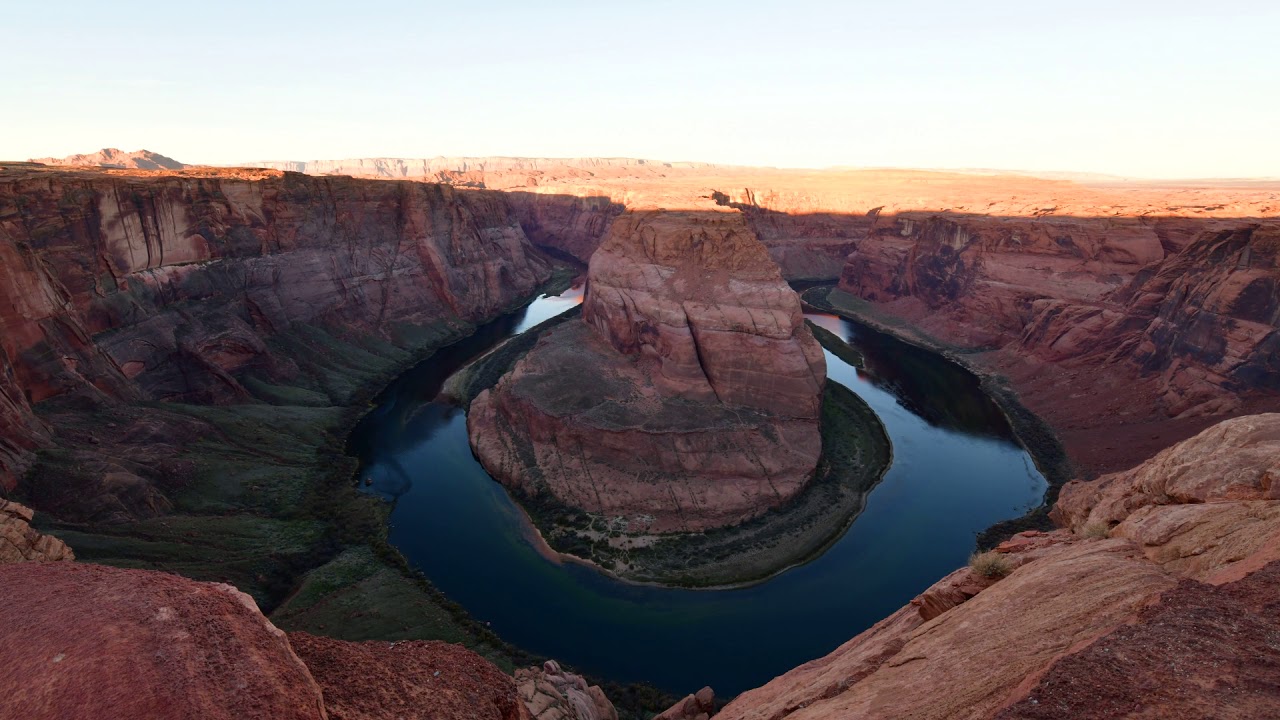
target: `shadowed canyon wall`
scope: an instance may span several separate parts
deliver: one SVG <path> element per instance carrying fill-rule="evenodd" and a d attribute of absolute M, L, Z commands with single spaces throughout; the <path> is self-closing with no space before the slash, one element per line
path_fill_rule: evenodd
<path fill-rule="evenodd" d="M 1275 408 L 1280 375 L 1280 224 L 1273 218 L 1208 219 L 1174 218 L 994 218 L 981 216 L 907 214 L 879 218 L 845 265 L 838 289 L 870 304 L 870 312 L 885 320 L 904 321 L 945 346 L 987 352 L 977 357 L 978 363 L 1009 375 L 1029 406 L 1061 431 L 1069 451 L 1089 470 L 1106 471 L 1142 460 L 1173 440 L 1189 435 L 1223 416 Z M 1128 425 L 1142 428 L 1108 441 L 1098 429 Z M 1133 450 L 1105 456 L 1123 442 Z"/>
<path fill-rule="evenodd" d="M 270 339 L 300 325 L 322 326 L 335 333 L 382 338 L 408 345 L 453 324 L 490 318 L 533 290 L 550 275 L 548 264 L 533 250 L 503 194 L 412 182 L 376 182 L 261 171 L 207 171 L 173 174 L 44 171 L 31 167 L 9 166 L 0 171 L 0 409 L 6 424 L 0 439 L 0 480 L 11 489 L 29 451 L 47 439 L 47 431 L 31 413 L 31 404 L 57 398 L 99 403 L 152 400 L 226 404 L 250 398 L 241 381 L 250 372 L 266 380 L 287 378 L 299 372 L 294 359 L 272 350 Z"/>

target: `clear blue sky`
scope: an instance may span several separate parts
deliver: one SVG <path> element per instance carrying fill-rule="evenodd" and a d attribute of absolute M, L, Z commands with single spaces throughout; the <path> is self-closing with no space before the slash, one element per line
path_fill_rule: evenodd
<path fill-rule="evenodd" d="M 435 155 L 624 156 L 799 167 L 834 166 L 970 167 L 1086 171 L 1153 177 L 1280 176 L 1280 1 L 1057 1 L 699 2 L 520 1 L 362 2 L 70 2 L 9 0 L 4 10 L 0 84 L 0 159 L 89 152 L 105 146 L 152 149 L 188 162 L 229 163 L 246 160 Z"/>

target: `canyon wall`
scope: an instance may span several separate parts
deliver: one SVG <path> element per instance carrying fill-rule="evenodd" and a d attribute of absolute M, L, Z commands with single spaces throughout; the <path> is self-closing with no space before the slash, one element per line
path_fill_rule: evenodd
<path fill-rule="evenodd" d="M 817 423 L 826 367 L 820 348 L 803 323 L 799 303 L 738 211 L 682 211 L 645 210 L 619 215 L 591 262 L 582 322 L 569 322 L 548 331 L 496 386 L 476 397 L 467 418 L 471 441 L 478 457 L 497 480 L 529 496 L 547 493 L 565 505 L 625 520 L 628 533 L 690 531 L 739 523 L 786 501 L 806 485 L 822 450 Z"/>
<path fill-rule="evenodd" d="M 1280 661 L 1278 610 L 1274 589 L 1280 578 L 1280 498 L 1271 480 L 1280 470 L 1280 414 L 1234 418 L 1167 450 L 1140 467 L 1089 483 L 1073 483 L 1064 489 L 1055 514 L 1068 529 L 1019 534 L 995 550 L 996 559 L 951 573 L 897 612 L 835 650 L 733 700 L 715 717 L 721 720 L 819 720 L 829 718 L 961 718 L 1272 717 L 1280 713 L 1275 671 Z"/>
<path fill-rule="evenodd" d="M 861 310 L 884 322 L 906 322 L 940 344 L 977 354 L 976 363 L 1011 377 L 1025 403 L 1059 430 L 1070 453 L 1086 471 L 1107 471 L 1147 457 L 1172 441 L 1194 433 L 1222 416 L 1280 408 L 1280 223 L 1274 219 L 1082 218 L 1047 215 L 1036 218 L 1000 218 L 951 214 L 902 214 L 880 218 L 848 258 L 838 289 L 870 304 Z"/>
<path fill-rule="evenodd" d="M 492 317 L 534 291 L 549 275 L 549 266 L 531 247 L 503 194 L 424 183 L 321 178 L 269 171 L 198 171 L 157 174 L 103 171 L 59 172 L 21 165 L 0 167 L 0 411 L 6 423 L 0 438 L 0 479 L 11 489 L 29 451 L 47 441 L 47 429 L 31 413 L 31 405 L 56 398 L 91 403 L 156 400 L 208 403 L 238 402 L 251 397 L 241 381 L 249 373 L 268 381 L 298 374 L 296 359 L 272 349 L 272 338 L 304 325 L 355 338 L 374 337 L 408 347 L 447 328 Z"/>

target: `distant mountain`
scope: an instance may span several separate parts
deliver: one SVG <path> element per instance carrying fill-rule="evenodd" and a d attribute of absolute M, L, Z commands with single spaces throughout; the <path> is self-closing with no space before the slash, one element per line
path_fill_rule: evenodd
<path fill-rule="evenodd" d="M 721 167 L 710 163 L 686 162 L 668 162 L 629 158 L 606 158 L 594 157 L 560 158 L 494 157 L 367 158 L 297 161 L 255 161 L 243 163 L 244 167 L 258 167 L 318 175 L 349 175 L 361 177 L 406 178 L 436 177 L 441 174 L 528 173 L 575 170 L 585 175 L 608 174 L 657 174 L 674 169 L 705 169 Z"/>
<path fill-rule="evenodd" d="M 152 170 L 178 170 L 187 167 L 187 165 L 171 158 L 145 149 L 132 152 L 125 152 L 115 148 L 105 148 L 95 153 L 73 155 L 63 158 L 35 158 L 30 161 L 55 166 L 88 166 Z"/>

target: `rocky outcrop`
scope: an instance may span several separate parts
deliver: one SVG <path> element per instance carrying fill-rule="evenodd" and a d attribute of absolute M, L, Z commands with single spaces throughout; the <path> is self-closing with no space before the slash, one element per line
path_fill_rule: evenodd
<path fill-rule="evenodd" d="M 74 563 L 26 562 L 0 565 L 0 707 L 0 717 L 71 720 L 117 717 L 160 718 L 313 718 L 335 720 L 414 718 L 437 720 L 525 720 L 531 717 L 511 679 L 488 661 L 461 646 L 435 641 L 349 642 L 296 633 L 287 636 L 264 618 L 250 597 L 225 584 L 199 582 L 163 573 Z M 591 716 L 616 720 L 616 714 Z M 601 707 L 612 708 L 600 694 Z"/>
<path fill-rule="evenodd" d="M 704 687 L 696 693 L 687 696 L 667 710 L 655 716 L 653 720 L 707 720 L 715 711 L 715 698 L 714 691 L 709 687 Z"/>
<path fill-rule="evenodd" d="M 1280 414 L 1265 414 L 1227 420 L 1188 440 L 1166 449 L 1147 462 L 1129 471 L 1108 475 L 1091 482 L 1074 481 L 1064 486 L 1051 517 L 1060 525 L 1077 530 L 1091 524 L 1101 524 L 1109 530 L 1128 520 L 1138 512 L 1159 512 L 1171 506 L 1258 500 L 1280 500 L 1280 422 Z"/>
<path fill-rule="evenodd" d="M 93 404 L 146 399 L 205 403 L 241 402 L 251 396 L 241 381 L 248 374 L 285 381 L 299 372 L 296 362 L 272 350 L 271 338 L 303 326 L 357 338 L 378 338 L 413 348 L 422 334 L 492 317 L 525 296 L 549 276 L 548 265 L 533 251 L 503 195 L 423 183 L 362 181 L 262 171 L 193 170 L 180 174 L 38 170 L 26 165 L 0 168 L 0 414 L 7 420 L 0 441 L 0 476 L 10 488 L 30 449 L 48 439 L 29 406 L 56 397 L 76 397 Z"/>
<path fill-rule="evenodd" d="M 833 652 L 734 699 L 717 719 L 845 718 L 1267 717 L 1280 712 L 1280 691 L 1273 678 L 1280 661 L 1274 589 L 1280 578 L 1280 503 L 1270 486 L 1280 414 L 1233 419 L 1174 447 L 1139 468 L 1091 483 L 1066 486 L 1055 515 L 1076 530 L 1022 533 L 997 548 L 1010 572 L 1006 577 L 983 577 L 967 567 L 940 581 L 907 606 Z"/>
<path fill-rule="evenodd" d="M 821 451 L 817 420 L 826 367 L 819 346 L 803 323 L 798 302 L 738 212 L 647 212 L 625 213 L 615 221 L 604 244 L 592 257 L 582 322 L 567 323 L 547 332 L 494 388 L 477 396 L 467 418 L 473 448 L 493 477 L 527 496 L 548 493 L 562 504 L 625 520 L 629 532 L 695 530 L 738 523 L 786 501 L 806 484 Z"/>
<path fill-rule="evenodd" d="M 74 553 L 61 540 L 41 533 L 30 527 L 30 523 L 34 516 L 34 511 L 17 503 L 0 499 L 0 564 L 33 561 L 47 561 L 74 560 Z"/>
<path fill-rule="evenodd" d="M 515 680 L 521 699 L 534 720 L 618 720 L 618 713 L 599 686 L 591 686 L 579 675 L 563 671 L 555 661 L 547 661 L 541 667 L 516 670 Z"/>
<path fill-rule="evenodd" d="M 261 615 L 251 599 L 228 585 L 201 583 L 161 573 L 70 563 L 16 563 L 0 566 L 0 692 L 4 717 L 90 719 L 110 717 L 295 718 L 326 718 L 321 691 L 284 636 Z"/>
<path fill-rule="evenodd" d="M 383 720 L 393 718 L 432 720 L 518 720 L 528 717 L 511 679 L 491 663 L 461 646 L 437 641 L 365 642 L 348 642 L 298 633 L 289 633 L 289 642 L 307 667 L 322 691 L 329 720 Z"/>
<path fill-rule="evenodd" d="M 32 159 L 31 162 L 54 166 L 90 166 L 125 169 L 158 170 L 179 170 L 187 167 L 185 164 L 163 155 L 145 149 L 131 152 L 125 152 L 115 148 L 105 148 L 95 153 L 71 155 L 63 158 L 44 158 Z"/>

